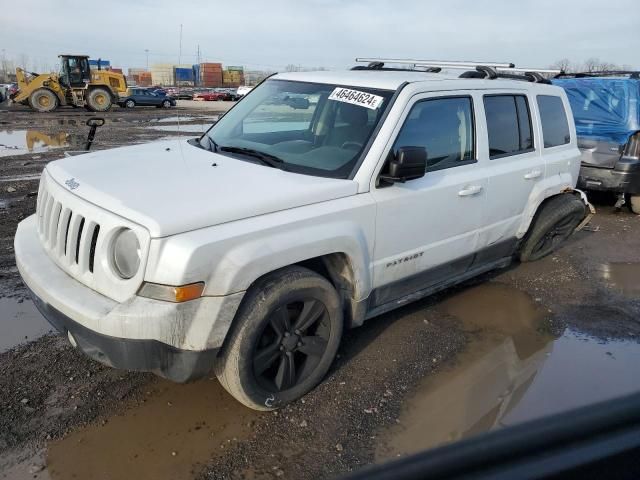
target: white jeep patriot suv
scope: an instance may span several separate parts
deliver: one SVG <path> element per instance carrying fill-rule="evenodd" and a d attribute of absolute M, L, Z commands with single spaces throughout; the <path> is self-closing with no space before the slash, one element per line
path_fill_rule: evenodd
<path fill-rule="evenodd" d="M 365 320 L 489 270 L 547 255 L 585 221 L 590 205 L 575 187 L 581 162 L 570 107 L 563 89 L 543 83 L 540 76 L 527 74 L 519 80 L 484 66 L 461 75 L 394 69 L 375 64 L 345 72 L 288 73 L 271 76 L 238 103 L 199 139 L 169 140 L 70 157 L 48 164 L 41 177 L 36 213 L 20 223 L 14 240 L 17 266 L 40 311 L 75 346 L 94 359 L 117 368 L 151 371 L 180 383 L 205 375 L 213 368 L 227 391 L 253 409 L 272 410 L 307 393 L 322 380 L 334 359 L 344 329 L 361 325 Z"/>

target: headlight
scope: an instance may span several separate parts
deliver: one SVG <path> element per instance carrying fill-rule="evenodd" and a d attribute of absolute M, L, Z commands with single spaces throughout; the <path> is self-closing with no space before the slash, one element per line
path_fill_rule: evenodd
<path fill-rule="evenodd" d="M 136 274 L 139 268 L 141 260 L 141 255 L 140 244 L 136 235 L 131 229 L 123 229 L 116 237 L 113 244 L 113 263 L 116 271 L 123 279 L 130 279 Z"/>

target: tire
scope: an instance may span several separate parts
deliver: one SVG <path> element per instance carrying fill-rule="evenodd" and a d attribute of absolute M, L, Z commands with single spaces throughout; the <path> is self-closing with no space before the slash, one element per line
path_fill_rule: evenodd
<path fill-rule="evenodd" d="M 629 201 L 628 205 L 631 212 L 637 215 L 640 215 L 640 195 L 629 195 Z"/>
<path fill-rule="evenodd" d="M 87 104 L 91 111 L 98 112 L 104 112 L 110 110 L 112 104 L 112 100 L 111 93 L 107 89 L 100 87 L 90 89 L 87 95 Z"/>
<path fill-rule="evenodd" d="M 339 297 L 333 286 L 323 277 L 305 268 L 299 267 L 287 267 L 267 275 L 250 288 L 244 299 L 215 366 L 216 375 L 224 388 L 239 401 L 250 408 L 263 411 L 274 410 L 303 396 L 315 387 L 323 378 L 333 362 L 341 339 L 343 327 L 343 315 Z"/>
<path fill-rule="evenodd" d="M 124 106 L 127 108 L 134 108 L 136 105 L 135 101 L 131 99 L 129 99 L 124 102 Z"/>
<path fill-rule="evenodd" d="M 59 100 L 53 91 L 46 88 L 40 88 L 33 91 L 29 97 L 29 104 L 32 109 L 38 112 L 43 113 L 54 111 L 59 106 Z"/>
<path fill-rule="evenodd" d="M 548 200 L 536 214 L 518 254 L 521 262 L 535 261 L 540 259 L 556 250 L 566 240 L 585 217 L 585 206 L 583 202 L 572 194 L 561 194 Z"/>
<path fill-rule="evenodd" d="M 164 100 L 162 103 L 162 108 L 170 108 L 171 106 L 171 102 L 168 100 Z"/>

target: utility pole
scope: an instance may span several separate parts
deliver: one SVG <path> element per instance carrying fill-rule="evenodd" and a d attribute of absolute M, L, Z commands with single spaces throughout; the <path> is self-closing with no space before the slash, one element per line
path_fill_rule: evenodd
<path fill-rule="evenodd" d="M 146 57 L 146 68 L 148 72 L 149 66 L 149 49 L 145 49 Z"/>
<path fill-rule="evenodd" d="M 182 64 L 181 63 L 182 45 L 182 36 L 183 26 L 184 25 L 180 24 L 180 33 L 179 46 L 179 50 L 178 65 Z"/>

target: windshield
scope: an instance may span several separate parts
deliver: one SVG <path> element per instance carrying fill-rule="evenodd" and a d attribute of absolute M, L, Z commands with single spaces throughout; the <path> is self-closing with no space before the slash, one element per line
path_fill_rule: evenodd
<path fill-rule="evenodd" d="M 295 172 L 328 177 L 347 178 L 364 149 L 389 102 L 392 92 L 355 87 L 351 88 L 328 84 L 321 84 L 276 80 L 268 80 L 257 88 L 210 129 L 202 139 L 203 146 L 224 154 L 256 162 L 256 154 L 265 154 L 276 160 L 278 168 Z"/>

